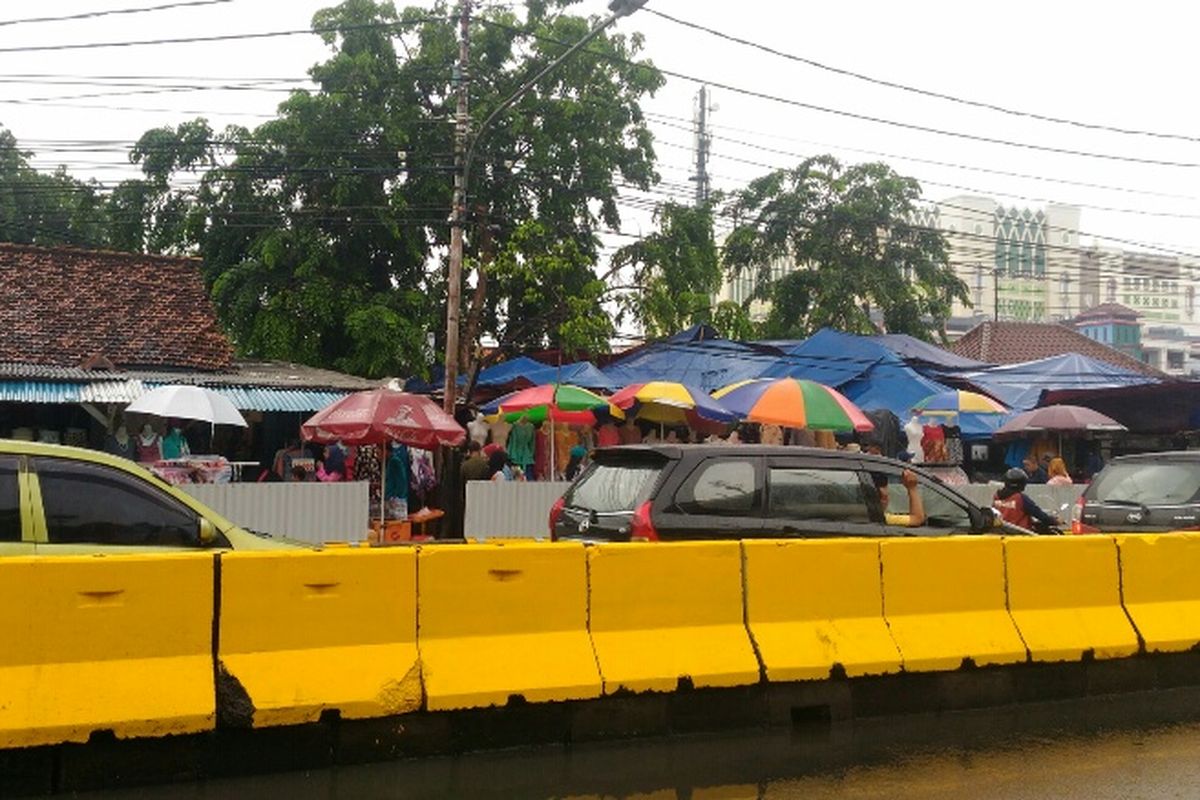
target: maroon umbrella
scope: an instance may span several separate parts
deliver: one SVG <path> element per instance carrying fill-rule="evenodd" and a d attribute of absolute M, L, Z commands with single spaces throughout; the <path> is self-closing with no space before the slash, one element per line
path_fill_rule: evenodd
<path fill-rule="evenodd" d="M 1070 405 L 1052 405 L 1019 414 L 997 429 L 994 435 L 998 437 L 1030 435 L 1046 433 L 1064 435 L 1079 435 L 1095 432 L 1109 432 L 1126 431 L 1126 427 L 1104 414 L 1085 407 Z"/>
<path fill-rule="evenodd" d="M 313 416 L 300 427 L 305 440 L 326 444 L 338 441 L 353 445 L 381 444 L 391 441 L 422 449 L 433 450 L 442 444 L 456 446 L 465 442 L 466 431 L 436 403 L 427 397 L 383 388 L 351 394 L 327 407 Z"/>

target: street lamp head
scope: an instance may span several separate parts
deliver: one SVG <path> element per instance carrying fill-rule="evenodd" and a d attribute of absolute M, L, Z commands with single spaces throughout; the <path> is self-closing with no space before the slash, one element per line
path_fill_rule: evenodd
<path fill-rule="evenodd" d="M 608 7 L 613 14 L 623 17 L 631 14 L 644 6 L 649 0 L 610 0 Z"/>

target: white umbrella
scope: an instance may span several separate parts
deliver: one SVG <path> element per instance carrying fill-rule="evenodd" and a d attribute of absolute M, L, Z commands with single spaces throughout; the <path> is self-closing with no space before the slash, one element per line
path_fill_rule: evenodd
<path fill-rule="evenodd" d="M 248 423 L 232 402 L 222 395 L 206 387 L 187 385 L 169 385 L 154 389 L 140 396 L 126 408 L 126 413 L 136 413 L 208 422 L 213 425 L 219 424 L 247 427 Z"/>

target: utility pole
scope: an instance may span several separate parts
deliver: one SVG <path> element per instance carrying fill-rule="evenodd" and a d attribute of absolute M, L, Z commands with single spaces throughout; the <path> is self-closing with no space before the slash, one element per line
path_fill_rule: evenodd
<path fill-rule="evenodd" d="M 696 131 L 696 173 L 691 179 L 696 183 L 695 198 L 695 204 L 699 206 L 703 205 L 708 201 L 710 189 L 710 181 L 707 169 L 711 139 L 707 129 L 707 116 L 709 109 L 707 87 L 702 84 L 698 94 L 698 102 L 695 119 Z"/>
<path fill-rule="evenodd" d="M 993 270 L 993 281 L 994 279 L 993 295 L 994 321 L 999 321 L 999 294 L 1001 270 L 997 268 Z"/>
<path fill-rule="evenodd" d="M 459 308 L 461 297 L 464 217 L 472 158 L 482 136 L 489 130 L 489 126 L 510 108 L 539 82 L 619 19 L 633 13 L 645 5 L 648 0 L 609 0 L 610 15 L 595 25 L 581 38 L 522 85 L 493 111 L 477 128 L 474 137 L 470 136 L 467 96 L 468 89 L 470 0 L 459 0 L 460 44 L 457 77 L 458 103 L 456 112 L 454 193 L 452 206 L 447 298 L 447 324 L 445 358 L 444 411 L 453 414 L 456 400 L 459 346 Z"/>
<path fill-rule="evenodd" d="M 458 373 L 462 268 L 464 241 L 466 176 L 465 172 L 467 145 L 469 130 L 468 99 L 469 75 L 469 35 L 471 0 L 459 0 L 459 56 L 455 77 L 457 92 L 457 105 L 455 117 L 455 158 L 454 187 L 452 203 L 447 292 L 447 306 L 446 351 L 443 409 L 452 416 L 455 410 Z"/>

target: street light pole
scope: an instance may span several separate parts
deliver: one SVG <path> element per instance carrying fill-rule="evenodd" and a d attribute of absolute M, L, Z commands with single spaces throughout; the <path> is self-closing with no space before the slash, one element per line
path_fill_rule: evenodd
<path fill-rule="evenodd" d="M 470 0 L 462 0 L 460 7 L 459 93 L 456 121 L 454 195 L 452 210 L 448 274 L 444 398 L 444 411 L 454 414 L 458 374 L 459 328 L 463 250 L 463 231 L 467 191 L 471 163 L 477 144 L 493 122 L 513 105 L 542 79 L 622 17 L 627 16 L 644 6 L 648 0 L 609 0 L 610 15 L 592 28 L 587 34 L 527 81 L 485 118 L 467 145 L 468 132 L 466 72 L 469 63 L 468 46 Z"/>

